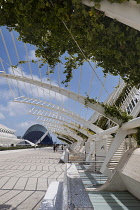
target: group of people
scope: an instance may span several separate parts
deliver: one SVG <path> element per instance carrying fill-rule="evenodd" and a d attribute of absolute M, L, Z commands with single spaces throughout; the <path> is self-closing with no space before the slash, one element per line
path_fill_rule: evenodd
<path fill-rule="evenodd" d="M 54 153 L 55 152 L 56 152 L 58 147 L 55 143 L 53 146 Z M 63 144 L 61 147 L 62 151 L 63 149 Z"/>

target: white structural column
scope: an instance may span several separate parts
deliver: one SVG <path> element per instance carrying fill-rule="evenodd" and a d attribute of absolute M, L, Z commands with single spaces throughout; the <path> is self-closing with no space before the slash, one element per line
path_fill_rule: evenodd
<path fill-rule="evenodd" d="M 32 146 L 34 146 L 36 145 L 32 142 L 28 140 L 23 140 L 28 143 Z"/>
<path fill-rule="evenodd" d="M 50 131 L 58 136 L 58 138 L 62 138 L 69 142 L 69 143 L 73 144 L 75 141 L 73 141 L 73 136 L 72 138 L 69 134 L 68 136 L 68 132 L 66 135 L 66 132 L 61 132 L 60 130 L 54 129 L 49 128 Z M 76 139 L 75 138 L 75 140 L 76 140 Z"/>
<path fill-rule="evenodd" d="M 89 161 L 92 153 L 93 153 L 94 150 L 95 152 L 95 142 L 96 141 L 92 142 L 92 144 L 90 148 L 89 147 L 89 151 L 87 155 L 86 156 L 86 161 Z"/>
<path fill-rule="evenodd" d="M 77 132 L 73 131 L 75 135 L 77 135 L 77 137 L 75 139 L 77 140 L 76 145 L 75 143 L 73 147 L 75 147 L 73 149 L 78 152 L 79 152 L 82 147 L 84 144 L 86 140 L 81 137 L 75 133 Z M 71 131 L 71 130 L 63 125 L 60 125 L 60 127 L 58 123 L 59 128 L 58 126 L 57 128 L 57 124 L 53 125 L 55 124 L 51 125 L 48 125 L 49 128 L 51 128 L 51 127 L 61 132 L 63 132 L 63 130 L 67 131 L 67 137 L 69 135 L 69 131 Z M 75 137 L 71 135 L 71 134 L 70 132 L 70 136 L 74 138 Z"/>
<path fill-rule="evenodd" d="M 74 143 L 72 141 L 62 136 L 64 135 L 60 134 L 57 134 L 57 137 L 61 139 L 60 140 L 65 141 L 66 143 L 66 141 L 70 143 L 70 144 Z M 62 139 L 63 139 L 64 140 L 62 140 Z"/>
<path fill-rule="evenodd" d="M 140 117 L 133 119 L 130 121 L 123 124 L 122 127 L 123 130 L 134 129 L 132 128 L 140 127 Z"/>
<path fill-rule="evenodd" d="M 86 141 L 84 138 L 83 140 L 80 144 L 80 146 L 79 150 L 81 150 L 84 145 Z"/>
<path fill-rule="evenodd" d="M 140 101 L 140 99 L 133 110 L 132 109 L 131 116 L 136 117 L 139 113 Z"/>
<path fill-rule="evenodd" d="M 111 176 L 112 175 L 108 169 L 107 170 L 107 165 L 114 154 L 117 150 L 127 134 L 135 133 L 137 131 L 133 128 L 140 127 L 140 117 L 138 118 L 136 118 L 128 122 L 124 123 L 123 124 L 121 128 L 120 128 L 117 126 L 108 129 L 104 131 L 97 135 L 98 134 L 93 135 L 93 139 L 95 139 L 95 141 L 100 141 L 104 135 L 108 135 L 117 131 L 116 137 L 115 138 L 112 143 L 110 148 L 107 154 L 104 162 L 101 168 L 101 172 L 109 176 Z M 95 148 L 94 149 L 94 144 L 90 149 L 90 151 L 87 157 L 86 158 L 87 162 L 89 160 L 90 156 Z"/>
<path fill-rule="evenodd" d="M 104 0 L 100 2 L 100 8 L 96 8 L 99 10 L 105 12 L 105 15 L 113 19 L 115 19 L 122 23 L 127 25 L 140 31 L 140 4 L 137 4 L 136 1 L 131 0 L 128 2 L 120 3 L 122 4 L 116 3 L 110 3 L 109 1 L 105 0 Z M 82 0 L 82 3 L 88 6 L 93 7 L 95 5 L 94 1 L 88 0 Z"/>
<path fill-rule="evenodd" d="M 42 142 L 42 140 L 46 137 L 49 132 L 50 131 L 46 131 L 42 137 L 36 142 L 36 145 Z"/>
<path fill-rule="evenodd" d="M 119 86 L 120 87 L 115 88 L 112 93 L 108 96 L 104 103 L 109 105 L 113 105 L 113 104 L 117 99 L 125 86 L 124 80 L 123 82 L 122 80 Z M 93 123 L 97 120 L 100 115 L 98 115 L 100 114 L 96 112 L 90 117 L 89 121 Z"/>
<path fill-rule="evenodd" d="M 68 90 L 61 88 L 60 88 L 56 86 L 41 82 L 40 81 L 27 78 L 4 73 L 1 73 L 0 76 L 1 77 L 9 79 L 11 79 L 19 81 L 23 81 L 23 82 L 31 84 L 36 85 L 39 87 L 40 87 L 51 90 L 57 93 L 61 94 L 70 98 L 84 105 L 85 105 L 86 97 L 82 96 Z M 105 115 L 105 111 L 104 107 L 97 102 L 93 103 L 87 101 L 86 106 L 96 111 L 105 116 L 109 119 L 120 125 L 121 125 L 122 122 L 116 118 L 113 117 L 108 115 L 108 116 Z"/>
<path fill-rule="evenodd" d="M 73 149 L 77 152 L 80 153 L 81 145 L 81 143 L 84 141 L 79 142 L 81 141 L 78 141 L 76 147 Z"/>
<path fill-rule="evenodd" d="M 89 161 L 91 156 L 91 155 L 95 149 L 95 141 L 98 141 L 102 139 L 103 138 L 98 135 L 94 135 L 93 137 L 94 143 L 93 141 L 91 148 L 90 146 L 89 151 L 86 157 L 86 161 Z M 91 140 L 90 141 L 91 143 Z M 88 142 L 89 142 L 89 141 L 88 140 Z"/>
<path fill-rule="evenodd" d="M 113 175 L 109 172 L 111 171 L 107 168 L 107 165 L 113 156 L 114 154 L 117 150 L 124 139 L 126 135 L 133 133 L 137 132 L 135 131 L 137 130 L 133 128 L 135 128 L 140 127 L 140 117 L 133 119 L 128 122 L 122 124 L 121 128 L 119 128 L 113 141 L 107 154 L 103 164 L 100 171 L 105 174 L 111 177 Z M 115 127 L 107 130 L 110 131 L 115 131 L 116 128 L 117 130 L 117 126 Z M 105 131 L 103 131 L 102 134 L 104 133 L 105 134 L 109 133 Z"/>
<path fill-rule="evenodd" d="M 116 151 L 119 147 L 122 142 L 126 136 L 128 132 L 123 130 L 120 128 L 117 133 L 110 147 L 104 162 L 102 165 L 101 169 L 100 170 L 101 172 L 110 177 L 111 176 L 111 172 L 110 171 L 107 167 L 107 165 Z"/>
<path fill-rule="evenodd" d="M 102 140 L 103 135 L 104 136 L 107 136 L 108 134 L 108 136 L 113 133 L 114 133 L 118 130 L 119 126 L 114 126 L 116 127 L 113 127 L 101 132 L 101 133 L 93 135 L 91 135 L 93 136 L 89 138 L 87 142 L 91 141 L 92 140 L 97 141 L 97 142 Z M 94 143 L 91 147 L 89 152 L 86 158 L 87 161 L 89 161 L 90 157 L 93 152 L 95 148 Z"/>
<path fill-rule="evenodd" d="M 75 142 L 71 145 L 70 149 L 71 147 L 71 150 L 74 150 L 75 146 L 76 148 L 77 142 Z"/>

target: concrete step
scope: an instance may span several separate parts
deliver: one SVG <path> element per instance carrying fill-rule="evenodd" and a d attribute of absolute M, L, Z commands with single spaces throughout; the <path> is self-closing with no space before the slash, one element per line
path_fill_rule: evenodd
<path fill-rule="evenodd" d="M 79 170 L 80 177 L 83 183 L 86 188 L 94 187 L 96 188 L 102 185 L 107 181 L 107 177 L 104 175 L 100 173 L 87 171 L 83 172 L 80 172 Z"/>
<path fill-rule="evenodd" d="M 139 210 L 140 208 L 140 201 L 128 192 L 116 192 L 98 191 L 91 191 L 93 192 L 88 192 L 89 197 L 93 205 L 94 209 L 95 210 L 113 210 L 111 209 L 118 210 L 122 210 L 120 209 L 127 210 Z"/>

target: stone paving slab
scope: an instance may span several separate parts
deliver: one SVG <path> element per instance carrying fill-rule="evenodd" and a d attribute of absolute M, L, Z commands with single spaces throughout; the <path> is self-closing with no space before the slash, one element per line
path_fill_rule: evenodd
<path fill-rule="evenodd" d="M 1 151 L 0 154 L 0 209 L 19 210 L 38 210 L 40 206 L 42 200 L 50 183 L 54 181 L 63 181 L 64 176 L 65 164 L 59 163 L 60 158 L 62 154 L 62 150 L 58 150 L 55 154 L 52 148 L 43 148 L 41 149 L 35 149 L 8 151 Z"/>

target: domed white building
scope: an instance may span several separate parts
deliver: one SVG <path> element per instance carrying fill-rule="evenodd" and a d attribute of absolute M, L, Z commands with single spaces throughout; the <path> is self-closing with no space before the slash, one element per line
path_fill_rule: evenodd
<path fill-rule="evenodd" d="M 20 142 L 22 140 L 20 139 L 19 139 L 13 134 L 17 131 L 9 128 L 8 128 L 5 126 L 1 124 L 0 125 L 0 146 L 5 146 L 3 147 L 7 146 L 5 147 L 11 146 L 11 144 L 15 144 L 14 145 Z"/>

